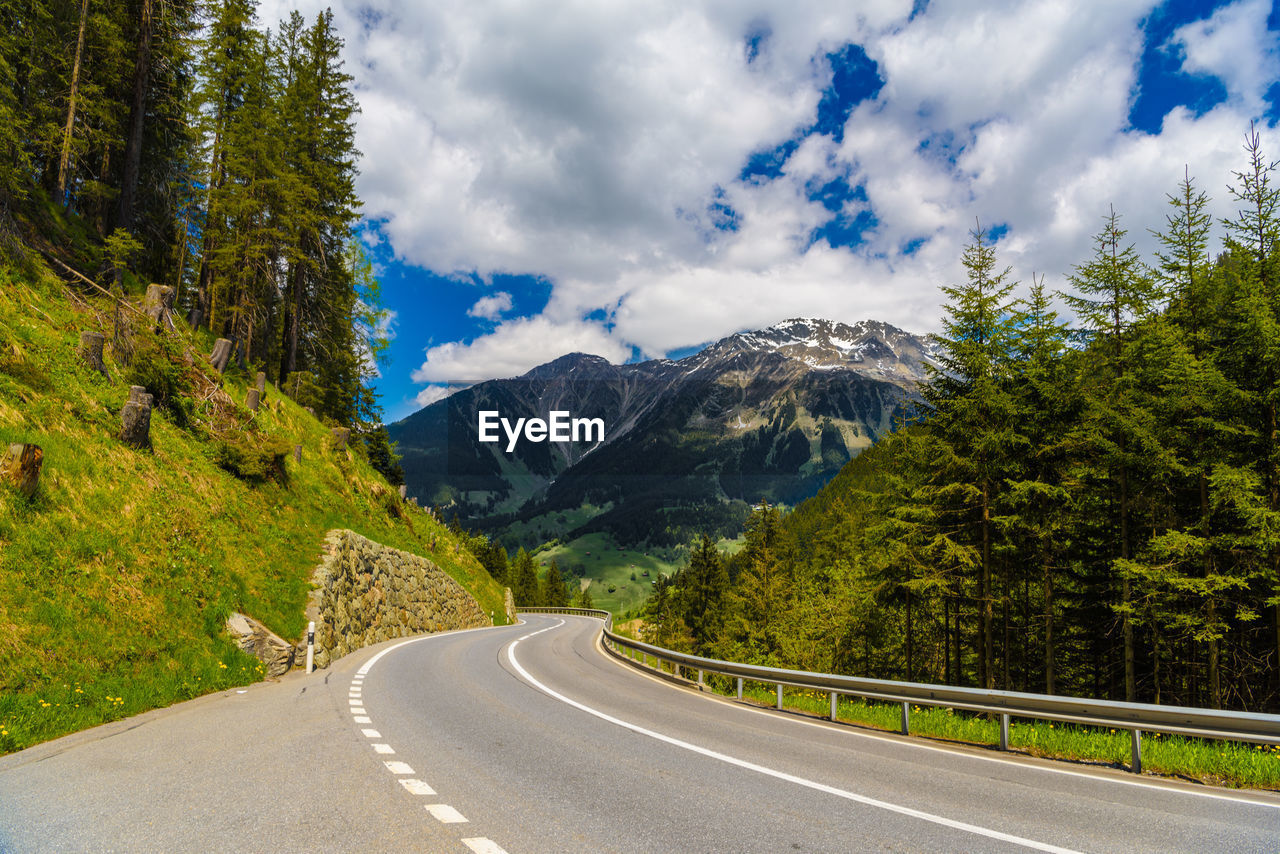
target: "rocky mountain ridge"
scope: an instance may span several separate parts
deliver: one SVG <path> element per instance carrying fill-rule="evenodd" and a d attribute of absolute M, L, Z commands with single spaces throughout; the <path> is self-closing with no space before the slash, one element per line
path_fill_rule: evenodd
<path fill-rule="evenodd" d="M 730 335 L 685 358 L 615 365 L 597 356 L 573 352 L 515 378 L 483 382 L 437 402 L 388 428 L 401 453 L 410 494 L 483 527 L 558 515 L 585 505 L 609 508 L 584 529 L 607 530 L 629 543 L 677 536 L 695 516 L 729 532 L 748 505 L 762 500 L 792 502 L 811 495 L 853 456 L 918 407 L 919 387 L 937 353 L 931 341 L 878 321 L 864 321 L 850 325 L 817 318 L 794 318 L 764 329 Z M 588 443 L 521 442 L 510 455 L 502 445 L 479 443 L 475 424 L 480 410 L 496 410 L 509 419 L 545 417 L 553 410 L 569 411 L 575 417 L 604 419 L 605 441 Z"/>

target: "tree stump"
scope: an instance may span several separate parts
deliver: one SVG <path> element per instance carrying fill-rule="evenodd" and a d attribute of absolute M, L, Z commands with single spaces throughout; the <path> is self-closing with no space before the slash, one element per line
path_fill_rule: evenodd
<path fill-rule="evenodd" d="M 331 429 L 331 434 L 333 445 L 335 450 L 343 450 L 347 448 L 350 437 L 350 428 L 345 428 L 337 427 Z"/>
<path fill-rule="evenodd" d="M 260 391 L 256 388 L 252 388 L 248 390 L 246 403 L 246 407 L 251 411 L 256 413 L 258 411 L 260 403 Z"/>
<path fill-rule="evenodd" d="M 266 373 L 260 371 L 256 373 L 255 380 L 255 386 L 260 398 L 265 397 Z"/>
<path fill-rule="evenodd" d="M 138 403 L 150 409 L 154 407 L 154 396 L 146 391 L 145 387 L 141 386 L 131 386 L 128 402 Z"/>
<path fill-rule="evenodd" d="M 302 462 L 302 444 L 295 444 L 294 449 L 294 454 L 295 462 L 299 464 Z"/>
<path fill-rule="evenodd" d="M 203 312 L 197 307 L 192 307 L 189 311 L 187 317 L 188 326 L 193 330 L 198 328 L 203 318 Z"/>
<path fill-rule="evenodd" d="M 152 320 L 155 324 L 157 331 L 163 327 L 174 328 L 171 316 L 176 293 L 174 288 L 157 284 L 150 284 L 147 290 L 144 305 L 144 311 Z"/>
<path fill-rule="evenodd" d="M 125 444 L 135 448 L 145 448 L 150 446 L 149 432 L 151 412 L 151 395 L 144 393 L 135 397 L 132 391 L 130 398 L 125 404 L 121 413 L 122 426 L 120 438 Z M 134 390 L 141 388 L 134 386 Z"/>
<path fill-rule="evenodd" d="M 10 444 L 0 460 L 0 480 L 11 484 L 30 499 L 37 489 L 43 458 L 42 449 L 35 444 Z"/>
<path fill-rule="evenodd" d="M 87 331 L 80 334 L 79 345 L 77 351 L 77 356 L 86 366 L 100 373 L 105 377 L 107 373 L 103 360 L 103 355 L 105 340 L 105 336 L 99 332 Z"/>
<path fill-rule="evenodd" d="M 210 361 L 214 368 L 220 373 L 224 372 L 231 356 L 232 350 L 232 342 L 224 338 L 219 338 L 215 342 Z"/>
<path fill-rule="evenodd" d="M 399 496 L 403 502 L 407 497 L 407 485 L 401 484 L 399 487 Z"/>

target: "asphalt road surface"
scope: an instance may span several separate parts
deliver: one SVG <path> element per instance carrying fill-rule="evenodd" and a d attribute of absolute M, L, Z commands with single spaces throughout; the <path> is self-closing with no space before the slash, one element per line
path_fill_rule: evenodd
<path fill-rule="evenodd" d="M 0 759 L 0 851 L 212 851 L 633 852 L 1089 851 L 1280 852 L 1280 796 L 1263 792 L 1232 792 L 966 747 L 951 747 L 728 702 L 638 671 L 600 650 L 598 620 L 526 614 L 525 625 L 434 635 L 383 644 L 343 658 L 328 670 L 214 695 L 61 739 Z"/>

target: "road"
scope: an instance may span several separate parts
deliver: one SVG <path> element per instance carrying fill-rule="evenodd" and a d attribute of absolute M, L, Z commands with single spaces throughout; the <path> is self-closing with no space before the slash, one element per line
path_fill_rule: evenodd
<path fill-rule="evenodd" d="M 291 851 L 560 852 L 1135 851 L 1280 851 L 1280 798 L 1273 793 L 1235 793 L 965 747 L 954 747 L 733 704 L 637 671 L 599 649 L 597 620 L 526 614 L 524 625 L 436 635 L 381 645 L 347 656 L 329 670 L 215 695 L 61 739 L 0 759 L 0 851 Z"/>

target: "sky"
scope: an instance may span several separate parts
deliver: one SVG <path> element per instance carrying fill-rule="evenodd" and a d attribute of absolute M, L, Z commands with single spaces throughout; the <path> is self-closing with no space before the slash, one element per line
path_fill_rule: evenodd
<path fill-rule="evenodd" d="M 961 253 L 976 226 L 996 237 L 997 258 L 1023 283 L 1042 273 L 1051 289 L 1066 289 L 1073 266 L 1088 261 L 1092 237 L 1113 205 L 1139 250 L 1149 255 L 1172 193 L 1188 170 L 1220 219 L 1235 212 L 1228 187 L 1246 163 L 1242 145 L 1253 121 L 1271 158 L 1280 158 L 1280 15 L 1268 0 L 1218 2 L 1127 0 L 1008 2 L 753 0 L 431 0 L 262 0 L 258 21 L 269 27 L 296 8 L 310 17 L 331 4 L 362 111 L 357 121 L 363 237 L 375 261 L 394 338 L 376 384 L 387 421 L 396 420 L 468 383 L 519 374 L 571 351 L 594 353 L 616 363 L 684 354 L 723 336 L 798 316 L 885 321 L 917 333 L 936 331 L 941 317 L 940 286 L 962 281 Z"/>

